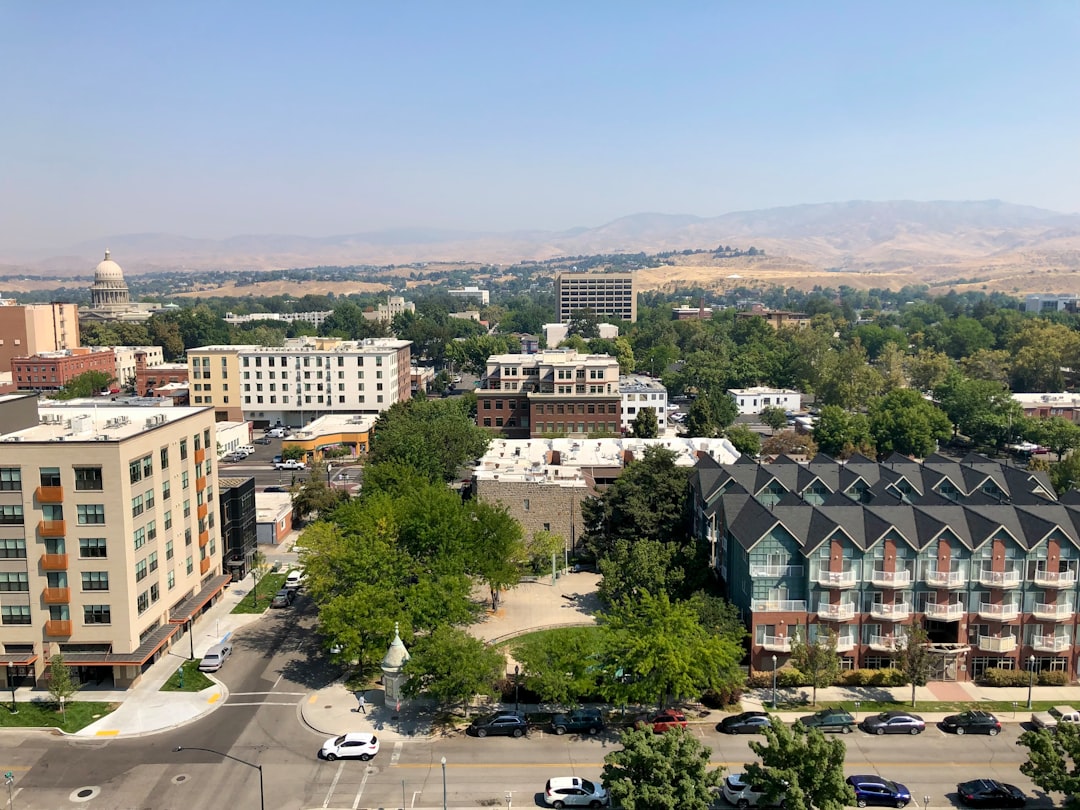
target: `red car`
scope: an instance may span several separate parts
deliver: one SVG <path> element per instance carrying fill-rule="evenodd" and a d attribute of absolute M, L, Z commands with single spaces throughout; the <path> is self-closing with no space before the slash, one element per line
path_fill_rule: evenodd
<path fill-rule="evenodd" d="M 684 728 L 688 725 L 684 714 L 676 710 L 666 709 L 654 714 L 640 716 L 636 721 L 635 726 L 640 729 L 650 725 L 654 733 L 662 733 L 675 728 Z"/>

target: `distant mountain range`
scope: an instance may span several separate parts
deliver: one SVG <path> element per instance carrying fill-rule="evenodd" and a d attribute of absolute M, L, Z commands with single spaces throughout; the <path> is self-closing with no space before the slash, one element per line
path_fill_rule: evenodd
<path fill-rule="evenodd" d="M 411 228 L 319 237 L 274 234 L 237 236 L 218 240 L 159 233 L 113 235 L 71 246 L 57 255 L 0 255 L 0 272 L 88 274 L 108 248 L 128 274 L 171 270 L 201 270 L 280 269 L 306 266 L 470 261 L 508 264 L 524 260 L 607 253 L 672 251 L 728 245 L 744 249 L 754 246 L 773 256 L 787 256 L 823 269 L 877 271 L 948 265 L 974 265 L 1016 255 L 1052 256 L 1060 264 L 1080 268 L 1080 216 L 993 200 L 960 202 L 860 201 L 803 205 L 730 213 L 715 217 L 642 213 L 624 217 L 600 226 L 559 231 L 474 232 Z"/>

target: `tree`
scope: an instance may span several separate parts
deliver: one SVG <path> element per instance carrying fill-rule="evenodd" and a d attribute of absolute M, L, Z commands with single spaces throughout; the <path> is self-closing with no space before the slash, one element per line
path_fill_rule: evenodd
<path fill-rule="evenodd" d="M 579 336 L 586 340 L 594 339 L 599 337 L 599 319 L 596 313 L 592 309 L 576 310 L 571 314 L 571 318 L 568 329 L 568 335 L 574 335 Z"/>
<path fill-rule="evenodd" d="M 262 551 L 256 550 L 251 554 L 250 565 L 250 572 L 252 579 L 253 602 L 258 605 L 258 597 L 257 588 L 260 581 L 269 568 L 269 564 L 266 555 Z"/>
<path fill-rule="evenodd" d="M 762 443 L 761 452 L 765 455 L 802 455 L 812 458 L 817 452 L 817 446 L 811 435 L 798 433 L 793 430 L 785 430 L 766 438 Z"/>
<path fill-rule="evenodd" d="M 995 381 L 969 378 L 954 369 L 934 390 L 934 397 L 953 423 L 954 429 L 980 443 L 998 445 L 1004 444 L 1014 426 L 1018 428 L 1022 421 L 1022 409 L 1005 386 Z"/>
<path fill-rule="evenodd" d="M 1049 464 L 1049 472 L 1052 484 L 1059 495 L 1071 489 L 1080 488 L 1080 454 L 1072 453 L 1061 461 Z"/>
<path fill-rule="evenodd" d="M 882 382 L 880 373 L 869 364 L 867 353 L 856 337 L 851 345 L 837 352 L 828 353 L 823 359 L 818 390 L 818 400 L 823 404 L 838 405 L 847 409 L 861 407 L 881 390 Z"/>
<path fill-rule="evenodd" d="M 951 434 L 951 424 L 947 415 L 912 389 L 894 390 L 878 400 L 871 406 L 869 415 L 871 436 L 880 456 L 894 452 L 915 457 L 924 457 L 936 451 L 938 442 L 947 440 Z"/>
<path fill-rule="evenodd" d="M 551 560 L 553 555 L 561 555 L 566 547 L 565 539 L 550 532 L 541 530 L 534 533 L 525 543 L 525 554 L 527 561 L 527 569 L 534 574 L 550 573 L 551 567 Z"/>
<path fill-rule="evenodd" d="M 1036 420 L 1034 424 L 1035 432 L 1038 442 L 1045 445 L 1055 453 L 1060 461 L 1069 451 L 1080 447 L 1080 427 L 1071 421 L 1060 417 L 1052 417 L 1045 420 Z"/>
<path fill-rule="evenodd" d="M 613 805 L 628 810 L 708 810 L 714 797 L 713 788 L 721 782 L 722 769 L 708 770 L 710 750 L 694 736 L 679 728 L 662 734 L 653 734 L 651 729 L 633 729 L 622 732 L 620 739 L 623 749 L 607 753 L 601 779 L 611 794 Z"/>
<path fill-rule="evenodd" d="M 873 451 L 869 436 L 869 422 L 864 414 L 852 413 L 838 406 L 826 405 L 821 410 L 813 431 L 813 437 L 821 452 L 825 453 L 835 458 L 848 458 L 855 452 L 862 452 L 873 456 Z"/>
<path fill-rule="evenodd" d="M 739 422 L 730 426 L 724 431 L 724 435 L 737 451 L 746 456 L 755 457 L 761 452 L 761 436 L 746 425 Z"/>
<path fill-rule="evenodd" d="M 70 669 L 64 662 L 62 653 L 58 652 L 51 656 L 49 661 L 48 688 L 50 694 L 57 703 L 65 724 L 66 722 L 66 714 L 65 703 L 79 690 L 80 686 L 73 676 Z"/>
<path fill-rule="evenodd" d="M 656 438 L 659 431 L 657 418 L 655 409 L 650 407 L 640 408 L 632 424 L 632 433 L 635 438 Z"/>
<path fill-rule="evenodd" d="M 813 640 L 807 638 L 806 629 L 800 626 L 796 628 L 791 644 L 791 664 L 808 678 L 812 687 L 812 704 L 816 707 L 816 694 L 819 687 L 827 687 L 836 681 L 841 671 L 841 662 L 837 650 L 838 637 L 836 632 L 830 628 L 824 628 L 824 632 L 819 632 Z"/>
<path fill-rule="evenodd" d="M 686 559 L 680 555 L 678 546 L 673 542 L 666 543 L 650 538 L 635 540 L 619 538 L 603 557 L 598 560 L 598 569 L 602 577 L 598 589 L 598 595 L 605 604 L 612 604 L 624 598 L 634 598 L 643 591 L 649 590 L 655 593 L 663 592 L 676 599 L 685 591 Z"/>
<path fill-rule="evenodd" d="M 468 570 L 479 577 L 493 593 L 508 589 L 519 583 L 526 555 L 522 527 L 508 512 L 502 504 L 492 504 L 477 500 L 470 500 L 464 507 L 465 516 L 470 530 L 465 539 Z"/>
<path fill-rule="evenodd" d="M 72 378 L 55 394 L 55 398 L 63 400 L 98 396 L 102 390 L 106 390 L 115 381 L 115 377 L 107 372 L 92 370 L 78 375 Z"/>
<path fill-rule="evenodd" d="M 475 424 L 468 411 L 469 403 L 463 398 L 428 400 L 411 400 L 397 403 L 378 417 L 372 430 L 370 462 L 374 464 L 393 461 L 406 464 L 433 481 L 448 482 L 456 478 L 462 465 L 483 455 L 490 441 L 489 433 Z"/>
<path fill-rule="evenodd" d="M 404 673 L 409 677 L 403 688 L 406 695 L 414 697 L 425 694 L 444 703 L 462 703 L 467 717 L 469 701 L 478 694 L 491 695 L 495 690 L 495 684 L 505 673 L 506 659 L 501 651 L 455 627 L 441 626 L 425 637 L 418 637 L 410 659 L 404 666 Z"/>
<path fill-rule="evenodd" d="M 350 498 L 346 490 L 329 486 L 327 479 L 327 464 L 320 462 L 313 467 L 309 478 L 294 489 L 292 497 L 293 513 L 294 520 L 301 522 L 314 513 L 325 519 L 336 508 Z"/>
<path fill-rule="evenodd" d="M 750 741 L 749 746 L 761 761 L 748 763 L 746 767 L 748 782 L 764 786 L 764 804 L 778 804 L 782 795 L 787 810 L 842 810 L 855 804 L 854 790 L 845 782 L 844 770 L 845 744 L 838 738 L 827 738 L 820 730 L 808 728 L 798 723 L 788 726 L 783 723 L 775 723 L 763 729 L 765 742 Z"/>
<path fill-rule="evenodd" d="M 1080 724 L 1061 724 L 1052 732 L 1046 729 L 1025 732 L 1020 735 L 1017 744 L 1028 749 L 1028 759 L 1019 768 L 1022 773 L 1030 778 L 1035 785 L 1047 792 L 1062 792 L 1066 798 L 1062 806 L 1068 810 L 1080 810 Z"/>
<path fill-rule="evenodd" d="M 521 664 L 525 686 L 544 701 L 566 706 L 576 703 L 580 698 L 595 691 L 597 676 L 596 652 L 599 633 L 597 628 L 574 627 L 551 630 L 545 633 L 533 634 L 513 647 L 512 658 Z"/>
<path fill-rule="evenodd" d="M 715 437 L 724 429 L 733 423 L 738 414 L 738 409 L 734 397 L 724 392 L 716 392 L 698 396 L 691 405 L 684 425 L 685 435 L 693 437 Z"/>
<path fill-rule="evenodd" d="M 905 363 L 905 370 L 913 388 L 922 392 L 929 392 L 938 386 L 953 366 L 953 362 L 943 353 L 928 349 L 922 349 L 913 356 L 906 358 Z"/>
<path fill-rule="evenodd" d="M 767 406 L 761 410 L 759 417 L 762 422 L 774 431 L 781 430 L 787 423 L 787 414 L 784 408 L 777 406 Z"/>
<path fill-rule="evenodd" d="M 925 629 L 919 625 L 912 625 L 905 628 L 906 632 L 900 633 L 894 652 L 894 660 L 897 666 L 911 686 L 912 690 L 911 695 L 912 707 L 916 707 L 916 687 L 925 685 L 930 677 L 931 655 L 929 649 L 929 638 Z"/>

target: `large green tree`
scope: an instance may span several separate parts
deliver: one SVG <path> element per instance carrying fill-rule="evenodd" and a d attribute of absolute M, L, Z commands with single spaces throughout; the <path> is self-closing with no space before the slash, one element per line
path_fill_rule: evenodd
<path fill-rule="evenodd" d="M 1029 777 L 1036 786 L 1049 793 L 1063 793 L 1065 798 L 1063 806 L 1067 810 L 1080 810 L 1080 724 L 1060 724 L 1054 732 L 1048 730 L 1026 731 L 1020 735 L 1017 744 L 1028 750 L 1028 760 L 1020 765 L 1020 772 Z"/>
<path fill-rule="evenodd" d="M 746 425 L 739 422 L 728 427 L 724 432 L 725 437 L 739 453 L 751 457 L 755 457 L 761 452 L 761 436 Z"/>
<path fill-rule="evenodd" d="M 467 401 L 460 398 L 433 400 L 411 400 L 397 403 L 380 415 L 372 429 L 371 463 L 396 462 L 405 464 L 434 481 L 450 481 L 456 478 L 462 465 L 483 455 L 490 441 L 490 434 L 475 424 L 469 413 Z"/>
<path fill-rule="evenodd" d="M 931 657 L 929 649 L 929 637 L 922 625 L 915 624 L 905 627 L 897 635 L 897 641 L 894 651 L 894 663 L 903 674 L 905 679 L 911 686 L 911 701 L 913 709 L 916 704 L 916 687 L 925 685 L 930 677 Z"/>
<path fill-rule="evenodd" d="M 649 729 L 623 731 L 620 737 L 621 749 L 606 755 L 601 778 L 611 794 L 613 805 L 628 810 L 707 810 L 713 805 L 714 789 L 722 780 L 722 769 L 709 769 L 710 749 L 683 728 L 656 735 Z"/>
<path fill-rule="evenodd" d="M 714 437 L 720 435 L 723 430 L 733 423 L 738 415 L 737 404 L 731 395 L 723 391 L 717 391 L 698 396 L 691 405 L 684 423 L 684 435 L 692 437 Z"/>
<path fill-rule="evenodd" d="M 995 381 L 969 378 L 954 369 L 934 390 L 935 399 L 951 420 L 955 430 L 982 444 L 1002 445 L 1010 437 L 1010 432 L 1019 428 L 1023 417 L 1022 409 L 1005 386 Z"/>
<path fill-rule="evenodd" d="M 893 452 L 911 456 L 924 457 L 936 451 L 938 442 L 947 440 L 951 434 L 951 424 L 947 415 L 912 389 L 894 390 L 871 405 L 869 416 L 871 437 L 880 455 L 887 455 Z"/>
<path fill-rule="evenodd" d="M 544 633 L 532 634 L 513 646 L 512 657 L 521 665 L 523 682 L 528 689 L 540 696 L 543 701 L 567 707 L 595 691 L 598 674 L 598 660 L 596 656 L 601 631 L 597 628 L 574 627 L 555 629 Z"/>
<path fill-rule="evenodd" d="M 796 630 L 792 640 L 790 661 L 795 668 L 809 679 L 812 690 L 812 705 L 816 706 L 817 691 L 819 687 L 828 687 L 836 681 L 841 671 L 841 661 L 837 651 L 838 637 L 836 631 L 826 627 L 813 638 L 808 638 L 806 629 L 800 626 Z"/>
<path fill-rule="evenodd" d="M 638 413 L 632 423 L 632 435 L 636 438 L 656 438 L 659 432 L 656 410 L 650 407 L 644 407 L 639 409 Z"/>
<path fill-rule="evenodd" d="M 839 738 L 827 738 L 821 731 L 796 723 L 789 727 L 783 723 L 775 723 L 763 730 L 765 742 L 750 741 L 749 746 L 761 761 L 746 764 L 747 779 L 753 784 L 763 786 L 766 803 L 779 804 L 782 796 L 786 810 L 842 810 L 855 804 L 854 790 L 845 782 L 844 765 L 846 746 Z"/>
<path fill-rule="evenodd" d="M 115 380 L 114 376 L 107 372 L 92 370 L 78 375 L 72 378 L 54 395 L 56 399 L 62 400 L 93 397 L 109 387 Z"/>
<path fill-rule="evenodd" d="M 836 458 L 848 458 L 855 452 L 873 453 L 869 435 L 869 422 L 864 414 L 851 412 L 834 405 L 826 405 L 821 410 L 813 431 L 813 437 L 821 452 Z"/>
<path fill-rule="evenodd" d="M 494 695 L 496 682 L 505 675 L 506 658 L 503 652 L 455 627 L 440 626 L 426 636 L 417 638 L 409 660 L 403 670 L 408 677 L 403 689 L 406 695 L 414 696 L 426 695 L 446 704 L 461 704 L 467 717 L 469 703 L 475 695 Z"/>
<path fill-rule="evenodd" d="M 1071 421 L 1060 417 L 1052 417 L 1044 420 L 1032 420 L 1029 424 L 1029 437 L 1046 446 L 1056 454 L 1059 460 L 1063 458 L 1070 451 L 1080 447 L 1080 427 Z"/>

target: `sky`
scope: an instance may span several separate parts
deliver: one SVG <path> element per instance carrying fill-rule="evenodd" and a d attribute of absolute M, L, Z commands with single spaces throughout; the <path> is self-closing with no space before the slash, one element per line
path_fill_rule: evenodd
<path fill-rule="evenodd" d="M 215 239 L 240 234 L 329 235 L 418 227 L 486 232 L 595 226 L 639 211 L 714 216 L 730 211 L 849 199 L 999 199 L 1069 212 L 1080 210 L 1080 2 L 716 2 L 511 2 L 157 2 L 0 0 L 0 251 L 51 250 L 108 235 L 149 232 Z"/>

